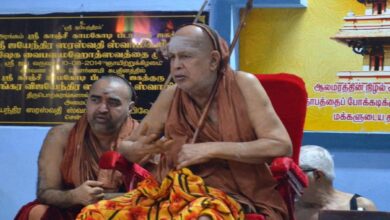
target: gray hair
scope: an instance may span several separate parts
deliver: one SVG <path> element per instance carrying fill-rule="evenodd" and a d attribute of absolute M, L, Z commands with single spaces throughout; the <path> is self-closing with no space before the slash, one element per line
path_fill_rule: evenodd
<path fill-rule="evenodd" d="M 319 146 L 313 145 L 306 145 L 301 147 L 300 153 L 299 164 L 301 168 L 306 169 L 315 169 L 320 171 L 323 172 L 328 179 L 333 181 L 335 177 L 334 168 L 334 162 L 332 157 L 328 151 L 324 148 Z"/>

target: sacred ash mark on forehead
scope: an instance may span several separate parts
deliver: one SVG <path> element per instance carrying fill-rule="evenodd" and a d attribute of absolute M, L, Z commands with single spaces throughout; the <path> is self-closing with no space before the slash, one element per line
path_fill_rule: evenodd
<path fill-rule="evenodd" d="M 114 80 L 106 79 L 102 79 L 98 81 L 97 81 L 91 89 L 90 91 L 90 95 L 93 96 L 99 96 L 103 95 L 118 99 L 123 98 L 127 99 L 130 94 L 127 94 L 127 89 L 123 89 L 121 88 L 125 88 L 121 82 Z"/>
<path fill-rule="evenodd" d="M 168 45 L 168 52 L 171 53 L 175 53 L 183 50 L 194 49 L 198 50 L 199 49 L 201 45 L 199 40 L 195 39 L 194 37 L 184 36 L 175 36 L 173 37 L 172 37 Z"/>

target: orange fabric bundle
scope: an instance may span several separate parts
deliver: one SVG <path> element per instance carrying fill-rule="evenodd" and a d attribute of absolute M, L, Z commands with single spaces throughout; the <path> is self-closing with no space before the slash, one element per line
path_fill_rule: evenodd
<path fill-rule="evenodd" d="M 185 168 L 180 170 L 172 171 L 167 175 L 160 187 L 158 182 L 151 177 L 139 183 L 138 188 L 129 192 L 124 195 L 111 200 L 103 200 L 97 203 L 85 207 L 77 217 L 78 220 L 101 220 L 105 219 L 118 220 L 124 219 L 128 220 L 169 219 L 196 219 L 202 215 L 206 215 L 216 220 L 244 219 L 244 214 L 239 204 L 220 190 L 206 186 L 201 178 L 195 175 L 188 169 Z"/>

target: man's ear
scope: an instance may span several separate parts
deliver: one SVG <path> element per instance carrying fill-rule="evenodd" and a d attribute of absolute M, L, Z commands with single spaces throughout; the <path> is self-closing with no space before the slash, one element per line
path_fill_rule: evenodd
<path fill-rule="evenodd" d="M 130 101 L 129 106 L 129 115 L 132 111 L 132 110 L 135 106 L 135 102 L 134 101 Z"/>
<path fill-rule="evenodd" d="M 317 170 L 313 171 L 313 172 L 315 180 L 319 180 L 323 178 L 324 177 L 324 173 L 319 170 Z"/>
<path fill-rule="evenodd" d="M 212 50 L 214 51 L 211 51 L 211 55 L 210 68 L 212 71 L 216 71 L 218 68 L 220 63 L 221 57 L 220 53 L 216 50 Z"/>

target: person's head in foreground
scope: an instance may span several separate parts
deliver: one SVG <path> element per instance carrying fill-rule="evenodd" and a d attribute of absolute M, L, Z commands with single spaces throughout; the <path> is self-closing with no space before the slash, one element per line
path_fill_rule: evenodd
<path fill-rule="evenodd" d="M 301 146 L 299 165 L 309 178 L 309 186 L 304 191 L 303 195 L 297 199 L 296 206 L 296 214 L 298 219 L 305 219 L 309 220 L 314 219 L 318 219 L 318 212 L 321 210 L 377 210 L 373 202 L 356 194 L 352 194 L 340 191 L 334 188 L 333 183 L 335 178 L 334 163 L 333 159 L 329 152 L 325 148 L 314 145 Z M 357 176 L 356 180 L 360 180 Z"/>

